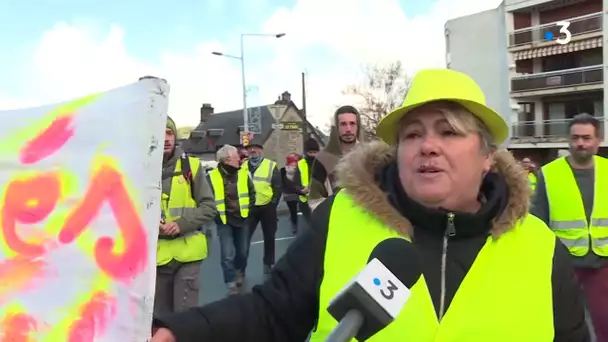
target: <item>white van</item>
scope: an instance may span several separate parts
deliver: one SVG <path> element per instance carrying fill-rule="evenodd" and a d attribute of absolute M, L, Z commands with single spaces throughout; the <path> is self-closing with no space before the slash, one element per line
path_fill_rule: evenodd
<path fill-rule="evenodd" d="M 206 172 L 207 173 L 216 168 L 217 168 L 218 164 L 218 162 L 216 161 L 207 161 L 201 160 L 201 166 Z"/>

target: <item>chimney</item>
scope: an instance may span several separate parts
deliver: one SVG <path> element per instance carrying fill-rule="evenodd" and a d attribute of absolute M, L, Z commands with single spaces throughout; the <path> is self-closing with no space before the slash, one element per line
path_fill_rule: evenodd
<path fill-rule="evenodd" d="M 291 94 L 287 91 L 286 91 L 281 94 L 281 99 L 284 104 L 289 104 L 291 101 Z"/>
<path fill-rule="evenodd" d="M 204 103 L 201 108 L 200 111 L 200 122 L 202 123 L 206 121 L 209 117 L 210 116 L 214 114 L 214 108 L 208 103 Z"/>

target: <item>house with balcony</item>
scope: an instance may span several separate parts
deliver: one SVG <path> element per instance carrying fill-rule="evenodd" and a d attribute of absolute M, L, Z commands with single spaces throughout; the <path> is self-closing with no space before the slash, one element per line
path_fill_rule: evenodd
<path fill-rule="evenodd" d="M 555 157 L 560 149 L 568 149 L 568 122 L 574 115 L 585 112 L 597 117 L 600 121 L 605 122 L 604 66 L 604 17 L 602 0 L 575 0 L 529 1 L 513 0 L 506 4 L 506 21 L 508 40 L 510 97 L 515 109 L 512 120 L 512 134 L 509 148 L 519 155 L 532 157 L 540 163 Z M 570 22 L 571 41 L 564 45 L 557 44 L 556 39 L 565 35 L 560 32 L 561 26 L 556 23 L 562 21 Z"/>
<path fill-rule="evenodd" d="M 607 47 L 604 41 L 608 12 L 603 9 L 603 0 L 505 0 L 495 9 L 449 20 L 445 25 L 446 55 L 446 67 L 466 73 L 472 77 L 484 91 L 488 105 L 498 111 L 511 126 L 511 135 L 506 147 L 518 157 L 530 157 L 540 164 L 552 159 L 568 147 L 568 122 L 574 115 L 584 112 L 594 115 L 603 123 L 604 138 L 608 136 L 604 107 L 608 107 L 604 80 L 608 74 L 604 62 Z M 557 22 L 568 21 L 571 41 L 563 45 L 557 44 L 556 39 L 564 36 Z M 608 146 L 605 142 L 599 154 L 608 155 Z"/>

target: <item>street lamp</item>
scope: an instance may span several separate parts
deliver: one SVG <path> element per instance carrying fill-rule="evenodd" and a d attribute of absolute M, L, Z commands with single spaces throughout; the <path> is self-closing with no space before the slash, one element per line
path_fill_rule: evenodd
<path fill-rule="evenodd" d="M 220 52 L 212 52 L 213 55 L 220 56 L 240 60 L 241 66 L 242 89 L 243 105 L 243 110 L 244 132 L 249 134 L 249 123 L 247 109 L 247 94 L 246 89 L 245 66 L 244 43 L 244 38 L 249 36 L 264 37 L 269 37 L 280 38 L 285 36 L 285 33 L 280 33 L 276 34 L 241 34 L 240 39 L 240 56 L 236 56 L 227 54 Z"/>

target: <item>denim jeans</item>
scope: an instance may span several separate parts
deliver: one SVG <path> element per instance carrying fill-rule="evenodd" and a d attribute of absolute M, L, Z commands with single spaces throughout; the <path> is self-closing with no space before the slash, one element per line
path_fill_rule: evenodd
<path fill-rule="evenodd" d="M 603 342 L 608 342 L 608 327 L 606 323 L 608 319 L 608 266 L 596 269 L 576 268 L 575 270 L 577 278 L 584 292 L 586 298 L 587 310 L 586 314 L 587 323 L 595 338 L 592 338 L 592 341 Z"/>
<path fill-rule="evenodd" d="M 237 227 L 227 224 L 218 224 L 217 229 L 220 243 L 221 253 L 221 263 L 223 274 L 225 284 L 236 282 L 236 272 L 240 271 L 244 272 L 247 265 L 248 249 L 248 235 L 249 233 L 247 223 L 242 227 Z"/>

